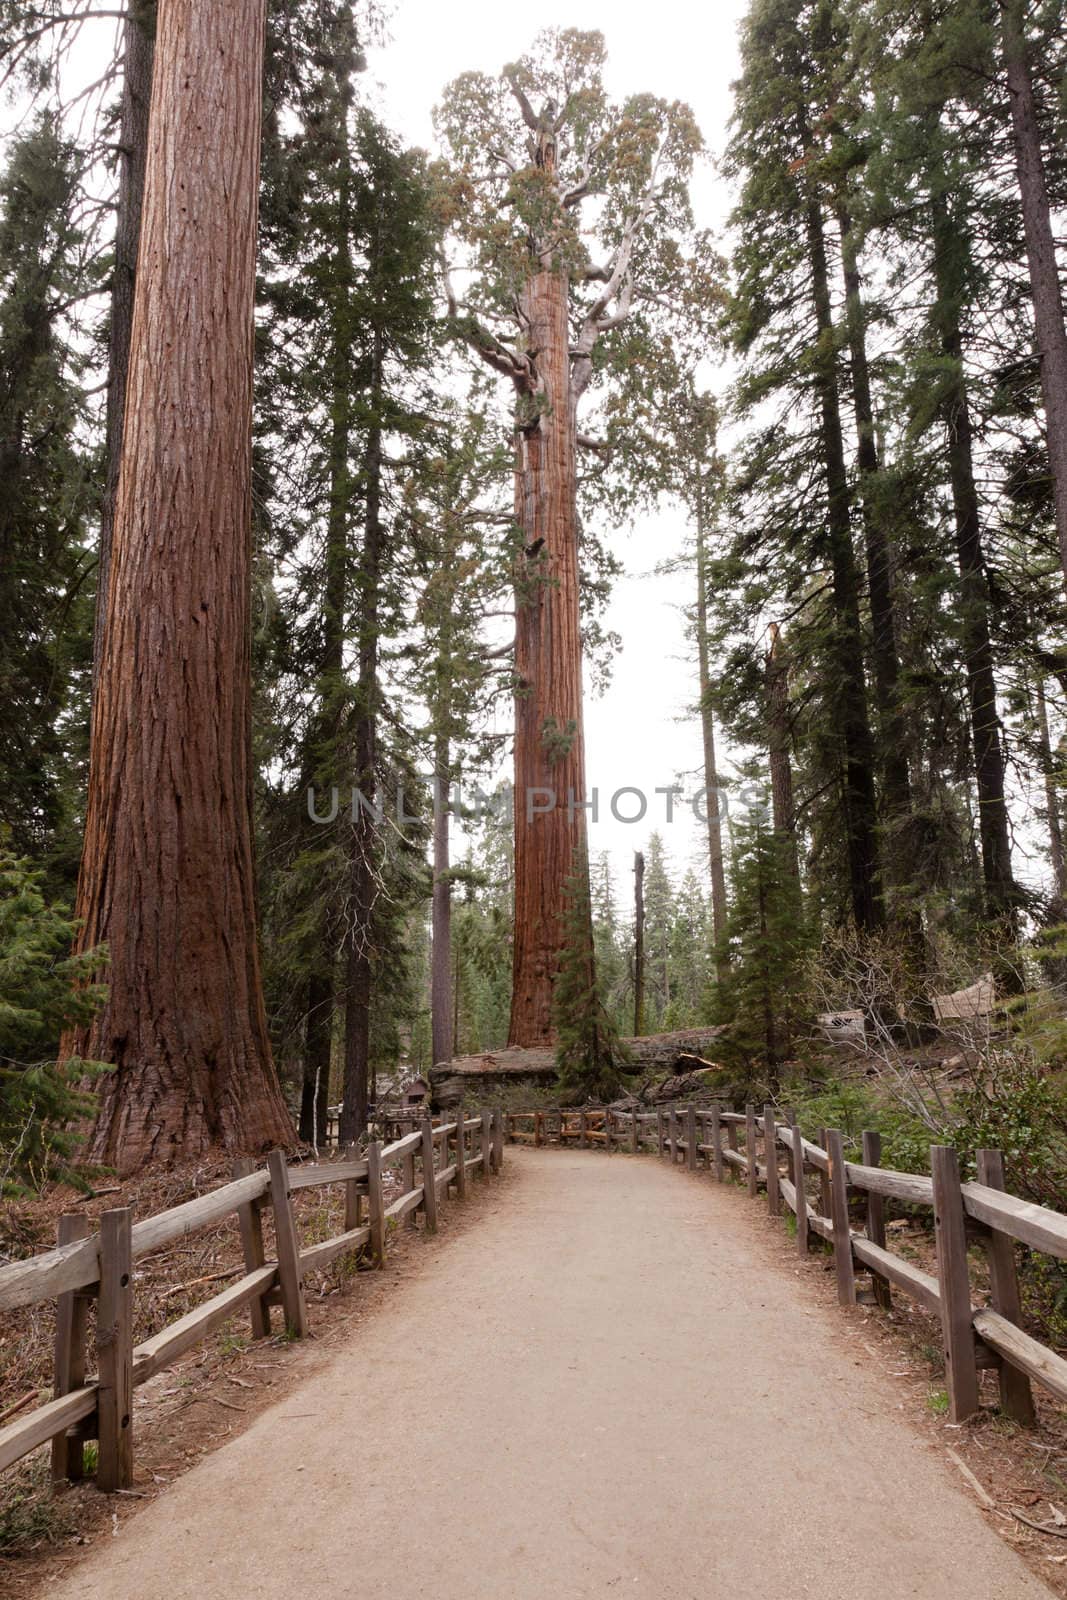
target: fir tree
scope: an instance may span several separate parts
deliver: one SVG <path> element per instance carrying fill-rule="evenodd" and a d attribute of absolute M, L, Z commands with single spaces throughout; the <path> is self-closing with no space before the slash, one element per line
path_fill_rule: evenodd
<path fill-rule="evenodd" d="M 581 851 L 567 880 L 563 926 L 565 938 L 553 992 L 553 1019 L 557 1037 L 556 1056 L 561 1096 L 568 1102 L 608 1101 L 619 1092 L 623 1051 L 614 1025 L 603 1003 L 588 939 L 591 908 L 588 860 Z"/>

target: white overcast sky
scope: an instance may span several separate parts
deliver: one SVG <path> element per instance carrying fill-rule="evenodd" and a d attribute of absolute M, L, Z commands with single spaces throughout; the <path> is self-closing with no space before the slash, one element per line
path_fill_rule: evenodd
<path fill-rule="evenodd" d="M 691 104 L 712 154 L 722 151 L 731 104 L 730 86 L 737 73 L 736 32 L 747 0 L 715 0 L 705 5 L 663 0 L 652 6 L 622 0 L 543 0 L 531 11 L 486 0 L 400 0 L 388 23 L 389 42 L 369 54 L 369 90 L 385 119 L 407 142 L 433 148 L 431 113 L 444 85 L 470 68 L 494 73 L 527 50 L 537 27 L 565 26 L 600 30 L 608 41 L 608 88 L 618 96 L 642 90 Z M 625 567 L 606 621 L 624 640 L 608 692 L 586 702 L 587 766 L 590 785 L 600 791 L 601 816 L 591 831 L 591 851 L 610 850 L 621 896 L 625 899 L 633 852 L 658 825 L 676 869 L 692 861 L 703 870 L 707 838 L 686 808 L 676 808 L 674 824 L 665 824 L 665 800 L 650 792 L 682 775 L 689 795 L 700 782 L 701 734 L 692 708 L 696 697 L 695 670 L 680 608 L 692 598 L 683 576 L 655 576 L 653 569 L 678 551 L 685 535 L 681 517 L 666 511 L 631 528 L 603 529 Z M 699 224 L 720 230 L 729 208 L 729 196 L 709 161 L 693 188 Z M 649 792 L 649 814 L 644 822 L 627 826 L 612 820 L 609 809 L 611 795 L 627 785 Z M 637 804 L 631 796 L 619 805 L 631 815 Z"/>

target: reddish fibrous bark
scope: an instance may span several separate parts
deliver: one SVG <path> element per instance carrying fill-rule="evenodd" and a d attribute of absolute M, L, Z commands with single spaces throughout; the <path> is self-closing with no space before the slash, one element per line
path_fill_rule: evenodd
<path fill-rule="evenodd" d="M 508 1044 L 530 1047 L 553 1041 L 552 992 L 559 961 L 564 885 L 572 868 L 575 850 L 586 847 L 586 822 L 576 492 L 576 397 L 572 391 L 568 317 L 568 279 L 558 265 L 540 270 L 527 282 L 522 302 L 532 372 L 525 386 L 527 400 L 538 407 L 537 417 L 516 426 L 515 512 L 525 545 L 518 578 L 515 666 L 517 684 L 514 777 L 515 831 L 515 920 L 512 1006 Z M 554 159 L 550 142 L 542 141 L 541 156 L 546 163 Z"/>
<path fill-rule="evenodd" d="M 123 445 L 97 692 L 94 702 L 85 842 L 77 901 L 81 948 L 110 947 L 109 999 L 86 1035 L 68 1044 L 116 1069 L 104 1079 L 88 1156 L 129 1172 L 152 1160 L 198 1156 L 213 1147 L 254 1152 L 291 1140 L 292 1130 L 271 1061 L 258 961 L 250 805 L 250 641 L 252 352 L 264 0 L 168 0 L 160 7 Z"/>
<path fill-rule="evenodd" d="M 108 383 L 105 450 L 107 473 L 102 503 L 97 572 L 97 599 L 94 633 L 94 684 L 102 651 L 115 504 L 118 487 L 137 264 L 143 200 L 154 48 L 151 18 L 144 3 L 135 4 L 125 19 L 123 35 L 123 86 L 119 133 L 119 181 L 109 322 Z"/>

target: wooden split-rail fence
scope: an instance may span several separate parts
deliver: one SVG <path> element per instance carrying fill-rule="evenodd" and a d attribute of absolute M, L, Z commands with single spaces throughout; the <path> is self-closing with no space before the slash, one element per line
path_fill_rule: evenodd
<path fill-rule="evenodd" d="M 436 1228 L 439 1205 L 450 1189 L 465 1198 L 471 1174 L 485 1178 L 501 1170 L 504 1143 L 502 1113 L 488 1110 L 471 1117 L 460 1106 L 436 1123 L 427 1113 L 416 1129 L 392 1143 L 372 1142 L 363 1154 L 352 1150 L 337 1161 L 289 1166 L 282 1150 L 272 1151 L 264 1167 L 239 1161 L 232 1182 L 171 1209 L 135 1223 L 130 1208 L 106 1210 L 94 1235 L 84 1214 L 63 1215 L 56 1249 L 0 1267 L 0 1312 L 56 1300 L 56 1321 L 53 1399 L 0 1429 L 0 1471 L 51 1440 L 53 1479 L 81 1479 L 87 1439 L 97 1440 L 96 1484 L 108 1492 L 129 1488 L 133 1471 L 133 1389 L 164 1369 L 240 1311 L 249 1310 L 253 1338 L 270 1335 L 272 1309 L 280 1305 L 287 1334 L 298 1339 L 307 1332 L 305 1276 L 340 1257 L 368 1251 L 377 1267 L 384 1263 L 388 1225 L 403 1220 L 412 1228 L 420 1211 L 429 1231 Z M 140 1345 L 134 1346 L 134 1262 L 167 1244 L 234 1215 L 239 1221 L 245 1272 L 237 1281 Z M 344 1229 L 338 1236 L 302 1247 L 291 1197 L 298 1189 L 330 1185 L 344 1185 Z M 276 1260 L 265 1259 L 263 1220 L 267 1208 L 273 1212 Z M 382 1173 L 400 1166 L 400 1193 L 386 1204 Z M 88 1378 L 90 1305 L 95 1301 L 95 1375 Z"/>
<path fill-rule="evenodd" d="M 742 1114 L 711 1106 L 674 1105 L 647 1111 L 593 1108 L 505 1113 L 506 1140 L 535 1146 L 560 1145 L 656 1153 L 691 1170 L 710 1170 L 719 1182 L 731 1178 L 746 1185 L 751 1198 L 763 1191 L 770 1214 L 794 1213 L 798 1251 L 805 1256 L 814 1238 L 823 1240 L 833 1251 L 838 1297 L 845 1307 L 858 1303 L 857 1271 L 871 1274 L 870 1299 L 887 1309 L 895 1286 L 940 1320 L 950 1420 L 961 1423 L 979 1410 L 979 1370 L 997 1369 L 1002 1412 L 1025 1425 L 1034 1422 L 1032 1380 L 1067 1402 L 1067 1360 L 1023 1331 L 1015 1249 L 1018 1244 L 1067 1261 L 1067 1215 L 1006 1193 L 1001 1151 L 978 1151 L 976 1182 L 962 1182 L 956 1150 L 932 1145 L 930 1177 L 881 1167 L 881 1135 L 872 1131 L 862 1134 L 862 1162 L 846 1161 L 842 1132 L 824 1128 L 817 1143 L 804 1138 L 791 1113 L 748 1105 Z M 937 1275 L 888 1249 L 885 1209 L 888 1201 L 933 1211 Z M 974 1305 L 968 1250 L 977 1241 L 988 1261 L 989 1306 Z M 862 1209 L 863 1229 L 853 1226 L 854 1215 Z"/>

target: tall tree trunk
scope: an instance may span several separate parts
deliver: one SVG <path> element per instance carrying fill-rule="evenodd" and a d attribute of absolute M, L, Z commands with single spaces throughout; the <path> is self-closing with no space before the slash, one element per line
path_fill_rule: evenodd
<path fill-rule="evenodd" d="M 786 846 L 786 860 L 790 873 L 799 882 L 800 875 L 791 755 L 791 737 L 788 708 L 789 686 L 789 663 L 778 626 L 772 623 L 770 630 L 771 642 L 766 661 L 766 681 L 768 716 L 768 749 L 771 784 L 773 829 Z"/>
<path fill-rule="evenodd" d="M 644 894 L 644 879 L 645 861 L 643 853 L 635 852 L 634 861 L 635 891 L 634 977 L 634 1037 L 643 1037 L 644 1029 L 645 973 L 644 927 L 645 917 Z"/>
<path fill-rule="evenodd" d="M 116 1064 L 103 1083 L 88 1156 L 128 1172 L 152 1160 L 200 1155 L 212 1147 L 256 1151 L 290 1140 L 292 1131 L 272 1066 L 258 961 L 250 796 L 250 634 L 252 357 L 264 0 L 169 0 L 160 17 L 152 93 L 143 217 L 129 367 L 127 420 L 114 523 L 107 608 L 93 717 L 85 840 L 77 903 L 80 949 L 110 945 L 109 1000 L 77 1043 L 84 1055 Z"/>
<path fill-rule="evenodd" d="M 887 864 L 890 877 L 901 888 L 914 887 L 909 860 L 900 858 L 901 827 L 906 825 L 911 813 L 911 787 L 907 754 L 908 744 L 900 696 L 900 670 L 890 542 L 878 496 L 877 482 L 880 466 L 866 340 L 861 283 L 853 225 L 846 207 L 838 207 L 848 340 L 857 431 L 857 452 L 865 544 L 872 639 L 871 659 L 879 725 L 879 739 L 886 813 L 891 843 Z M 894 921 L 909 920 L 904 907 L 894 906 Z"/>
<path fill-rule="evenodd" d="M 446 728 L 440 728 L 435 737 L 433 811 L 433 884 L 432 888 L 431 1013 L 432 1055 L 434 1064 L 450 1060 L 453 1054 L 451 927 L 450 834 L 449 790 L 451 778 L 450 743 Z"/>
<path fill-rule="evenodd" d="M 943 407 L 960 579 L 959 615 L 969 699 L 986 906 L 991 919 L 1011 922 L 1016 895 L 1012 872 L 1004 770 L 989 619 L 989 594 L 984 560 L 980 508 L 973 463 L 973 430 L 963 359 L 960 309 L 964 292 L 962 266 L 965 237 L 946 205 L 944 196 L 935 192 L 932 209 L 935 283 L 937 298 L 933 316 L 944 354 L 950 363 L 951 381 L 947 380 Z"/>
<path fill-rule="evenodd" d="M 344 657 L 349 571 L 349 531 L 352 482 L 350 455 L 353 424 L 350 366 L 352 334 L 350 304 L 353 269 L 350 230 L 351 166 L 347 127 L 342 120 L 336 247 L 334 257 L 336 280 L 331 308 L 331 418 L 329 456 L 329 493 L 323 587 L 320 704 L 311 756 L 312 778 L 328 787 L 338 778 L 344 717 L 347 703 Z M 312 1126 L 324 1131 L 336 1001 L 335 986 L 339 921 L 335 905 L 326 902 L 319 909 L 319 958 L 309 985 L 303 1082 L 299 1130 L 305 1141 L 313 1139 Z M 345 105 L 343 65 L 338 99 Z"/>
<path fill-rule="evenodd" d="M 1024 0 L 1000 0 L 1003 54 L 1011 103 L 1014 144 L 1034 311 L 1057 532 L 1063 570 L 1067 577 L 1067 335 L 1062 294 L 1025 28 Z"/>
<path fill-rule="evenodd" d="M 724 864 L 723 837 L 719 779 L 717 769 L 708 632 L 706 535 L 704 493 L 698 477 L 696 497 L 696 554 L 697 601 L 696 614 L 699 682 L 711 887 L 711 900 L 717 981 L 725 982 L 729 974 L 727 931 L 728 908 Z"/>
<path fill-rule="evenodd" d="M 354 737 L 357 780 L 352 823 L 346 946 L 345 1083 L 339 1135 L 343 1143 L 353 1143 L 366 1130 L 370 1087 L 370 1014 L 372 985 L 373 925 L 378 869 L 378 831 L 374 815 L 377 798 L 377 724 L 379 704 L 379 639 L 384 532 L 381 519 L 383 440 L 380 422 L 384 377 L 384 342 L 380 332 L 374 334 L 370 406 L 373 420 L 369 430 L 364 465 L 366 504 L 363 551 L 360 565 L 359 670 Z"/>
<path fill-rule="evenodd" d="M 300 1106 L 299 1133 L 301 1139 L 318 1147 L 325 1142 L 327 1132 L 334 1004 L 333 956 L 331 951 L 329 966 L 312 974 L 307 987 L 307 1013 L 305 1025 L 305 1066 Z"/>
<path fill-rule="evenodd" d="M 521 296 L 529 353 L 536 371 L 525 400 L 538 414 L 526 419 L 521 406 L 516 433 L 515 513 L 526 547 L 517 584 L 515 669 L 517 681 L 514 775 L 515 891 L 513 982 L 509 1043 L 522 1047 L 553 1042 L 552 995 L 561 952 L 565 885 L 574 865 L 576 850 L 586 850 L 585 779 L 576 494 L 576 423 L 570 376 L 567 276 L 562 266 L 542 268 L 527 283 Z M 588 952 L 592 963 L 592 916 L 588 916 Z"/>
<path fill-rule="evenodd" d="M 1035 691 L 1039 744 L 1044 782 L 1049 840 L 1049 852 L 1057 893 L 1062 898 L 1067 896 L 1067 867 L 1065 863 L 1063 831 L 1056 768 L 1053 758 L 1044 681 L 1043 675 L 1039 672 L 1036 679 Z"/>
<path fill-rule="evenodd" d="M 110 306 L 105 447 L 106 479 L 102 498 L 93 653 L 93 690 L 99 675 L 105 622 L 115 508 L 121 457 L 138 253 L 143 205 L 156 19 L 156 0 L 133 0 L 123 28 L 123 84 L 119 132 L 119 179 Z"/>
<path fill-rule="evenodd" d="M 852 912 L 858 928 L 870 931 L 883 925 L 884 917 L 877 829 L 874 744 L 869 719 L 859 598 L 859 582 L 852 536 L 849 487 L 843 437 L 835 339 L 822 212 L 818 200 L 813 198 L 806 207 L 806 227 L 814 306 L 819 343 L 814 363 L 815 383 L 820 405 L 823 458 L 828 493 L 827 535 L 832 576 L 834 622 L 829 673 L 840 723 L 845 762 L 844 814 Z"/>

